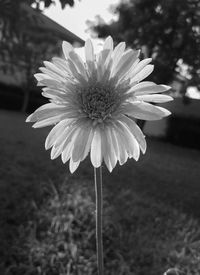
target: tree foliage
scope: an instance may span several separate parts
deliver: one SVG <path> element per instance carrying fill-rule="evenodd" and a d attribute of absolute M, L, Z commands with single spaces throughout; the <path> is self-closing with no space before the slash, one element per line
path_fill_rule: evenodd
<path fill-rule="evenodd" d="M 116 8 L 114 12 L 118 14 L 118 20 L 108 24 L 102 23 L 101 21 L 94 23 L 92 29 L 97 33 L 99 37 L 105 37 L 110 34 L 111 34 L 116 42 L 122 41 L 126 41 L 128 45 L 134 48 L 142 48 L 144 55 L 151 56 L 155 65 L 154 77 L 157 81 L 167 83 L 171 81 L 176 73 L 181 73 L 180 63 L 185 64 L 187 69 L 186 76 L 188 85 L 200 83 L 199 77 L 200 71 L 200 4 L 199 0 L 129 0 L 121 2 Z"/>

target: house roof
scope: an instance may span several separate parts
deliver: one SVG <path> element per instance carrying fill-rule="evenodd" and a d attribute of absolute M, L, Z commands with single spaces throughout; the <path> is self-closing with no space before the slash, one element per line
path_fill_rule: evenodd
<path fill-rule="evenodd" d="M 31 20 L 33 23 L 33 27 L 38 29 L 39 30 L 43 30 L 43 31 L 47 30 L 50 31 L 60 38 L 61 40 L 65 40 L 72 44 L 75 44 L 79 46 L 83 46 L 84 44 L 84 40 L 79 37 L 65 28 L 60 25 L 48 17 L 44 15 L 41 11 L 38 11 L 29 6 L 25 4 L 22 4 L 22 8 L 26 13 L 32 20 Z"/>

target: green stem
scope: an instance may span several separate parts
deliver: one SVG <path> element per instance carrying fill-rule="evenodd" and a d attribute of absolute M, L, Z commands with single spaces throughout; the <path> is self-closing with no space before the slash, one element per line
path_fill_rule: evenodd
<path fill-rule="evenodd" d="M 97 259 L 98 275 L 102 275 L 104 274 L 103 259 L 103 249 L 102 230 L 102 215 L 103 205 L 102 186 L 102 167 L 98 168 L 94 168 L 94 177 L 95 183 L 96 203 L 96 243 L 97 255 Z M 97 173 L 100 176 L 98 177 L 97 178 Z"/>

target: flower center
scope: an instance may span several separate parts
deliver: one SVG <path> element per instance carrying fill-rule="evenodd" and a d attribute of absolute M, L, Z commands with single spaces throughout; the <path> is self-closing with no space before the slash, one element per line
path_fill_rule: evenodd
<path fill-rule="evenodd" d="M 89 118 L 96 120 L 100 121 L 101 122 L 111 115 L 111 114 L 116 108 L 118 104 L 116 103 L 119 101 L 119 97 L 114 88 L 108 85 L 104 86 L 100 85 L 97 83 L 81 90 L 81 95 L 82 107 L 83 111 L 87 114 Z"/>

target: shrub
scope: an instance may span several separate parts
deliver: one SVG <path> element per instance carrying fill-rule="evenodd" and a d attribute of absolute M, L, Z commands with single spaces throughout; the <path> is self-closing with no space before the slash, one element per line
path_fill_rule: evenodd
<path fill-rule="evenodd" d="M 20 227 L 20 242 L 15 245 L 18 249 L 13 253 L 17 252 L 17 257 L 14 257 L 12 264 L 7 269 L 6 274 L 20 275 L 25 274 L 59 275 L 70 274 L 92 275 L 97 273 L 96 266 L 96 250 L 95 227 L 95 206 L 89 194 L 84 187 L 78 186 L 70 186 L 63 184 L 59 190 L 53 184 L 51 196 L 37 210 L 36 220 L 32 221 L 25 227 Z M 125 270 L 123 259 L 115 248 L 116 238 L 115 228 L 111 221 L 106 220 L 104 230 L 104 241 L 107 248 L 105 248 L 105 258 L 110 259 L 105 261 L 105 268 L 110 270 L 104 274 L 114 274 L 116 270 L 120 270 L 118 274 L 125 274 L 121 271 Z"/>
<path fill-rule="evenodd" d="M 127 191 L 122 191 L 113 203 L 106 199 L 104 203 L 104 241 L 105 275 L 149 275 L 162 274 L 170 268 L 175 268 L 188 275 L 195 275 L 200 273 L 200 262 L 199 239 L 200 233 L 198 221 L 180 212 L 161 203 L 157 203 L 151 199 L 131 194 Z M 97 275 L 96 262 L 95 225 L 95 207 L 93 197 L 88 190 L 88 183 L 73 181 L 62 184 L 58 187 L 52 186 L 47 188 L 51 192 L 47 192 L 43 202 L 40 206 L 35 205 L 35 218 L 25 225 L 19 227 L 18 238 L 13 246 L 13 254 L 9 262 L 5 263 L 6 275 Z M 118 203 L 121 207 L 121 213 L 115 211 L 114 203 Z"/>

